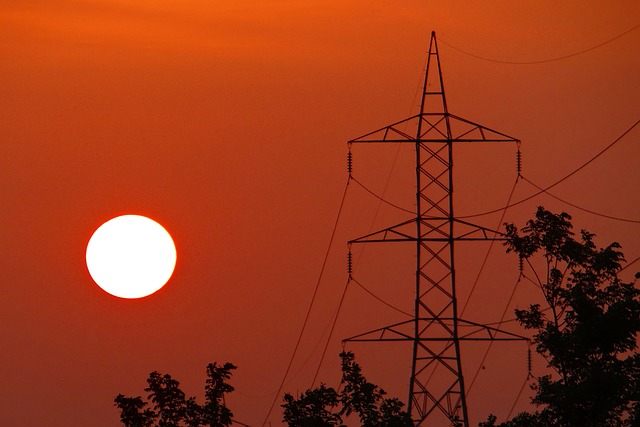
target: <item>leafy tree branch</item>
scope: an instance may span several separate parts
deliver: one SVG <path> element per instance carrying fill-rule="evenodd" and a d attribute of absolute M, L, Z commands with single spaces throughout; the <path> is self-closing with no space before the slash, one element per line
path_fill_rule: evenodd
<path fill-rule="evenodd" d="M 528 308 L 516 310 L 516 316 L 523 327 L 534 332 L 533 339 L 537 351 L 557 374 L 540 376 L 532 387 L 535 393 L 532 401 L 539 409 L 533 413 L 522 413 L 499 426 L 503 427 L 523 427 L 536 426 L 583 427 L 640 426 L 640 355 L 637 351 L 637 336 L 640 329 L 640 290 L 636 288 L 635 281 L 627 283 L 618 278 L 625 258 L 617 241 L 599 249 L 594 242 L 594 234 L 581 230 L 577 235 L 572 231 L 571 216 L 566 213 L 555 214 L 540 207 L 533 218 L 520 231 L 514 224 L 506 224 L 506 252 L 514 252 L 532 270 L 547 306 L 544 310 L 540 304 L 531 304 Z M 480 427 L 496 426 L 496 418 L 491 415 Z M 534 267 L 543 264 L 544 274 Z"/>

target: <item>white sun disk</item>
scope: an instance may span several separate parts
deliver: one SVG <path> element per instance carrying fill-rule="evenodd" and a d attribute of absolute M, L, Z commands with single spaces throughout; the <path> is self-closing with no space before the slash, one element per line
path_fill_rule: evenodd
<path fill-rule="evenodd" d="M 137 215 L 123 215 L 107 221 L 95 231 L 88 243 L 86 253 L 87 267 L 92 278 L 103 290 L 117 297 L 133 299 L 148 296 L 162 288 L 172 276 L 176 261 L 176 248 L 170 235 L 160 224 L 146 217 Z"/>

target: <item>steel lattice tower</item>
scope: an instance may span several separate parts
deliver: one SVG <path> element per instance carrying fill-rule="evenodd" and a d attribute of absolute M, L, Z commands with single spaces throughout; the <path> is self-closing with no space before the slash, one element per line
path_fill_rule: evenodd
<path fill-rule="evenodd" d="M 412 362 L 408 404 L 407 408 L 416 426 L 423 425 L 429 419 L 429 426 L 469 426 L 461 359 L 460 342 L 467 340 L 521 340 L 520 336 L 459 318 L 456 294 L 456 277 L 454 247 L 457 242 L 501 239 L 500 235 L 489 229 L 456 219 L 454 215 L 453 190 L 453 145 L 459 143 L 520 142 L 516 139 L 449 113 L 446 101 L 435 34 L 432 31 L 426 68 L 420 112 L 413 116 L 349 141 L 349 145 L 361 143 L 407 143 L 415 145 L 416 191 L 416 216 L 402 223 L 350 241 L 349 244 L 381 242 L 413 242 L 416 248 L 415 299 L 413 319 L 374 330 L 349 338 L 344 341 L 403 341 L 412 343 Z"/>

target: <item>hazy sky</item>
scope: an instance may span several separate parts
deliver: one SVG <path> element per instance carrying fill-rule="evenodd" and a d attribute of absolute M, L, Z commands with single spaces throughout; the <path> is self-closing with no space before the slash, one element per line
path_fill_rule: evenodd
<path fill-rule="evenodd" d="M 585 163 L 640 119 L 640 28 L 611 40 L 640 24 L 640 4 L 636 1 L 347 1 L 57 0 L 0 1 L 0 270 L 2 277 L 0 304 L 0 393 L 4 426 L 117 426 L 120 418 L 112 403 L 116 394 L 142 395 L 150 370 L 172 373 L 188 393 L 202 397 L 206 363 L 231 361 L 239 367 L 231 382 L 237 389 L 227 401 L 239 421 L 258 427 L 264 420 L 288 364 L 318 279 L 346 183 L 346 141 L 416 113 L 430 33 L 436 31 L 450 112 L 521 139 L 524 176 L 539 186 L 550 185 Z M 127 213 L 150 216 L 171 231 L 178 249 L 178 265 L 169 285 L 151 297 L 132 301 L 111 297 L 92 283 L 84 262 L 85 247 L 93 231 L 108 218 Z M 408 218 L 351 183 L 309 321 L 284 389 L 293 393 L 309 388 L 347 280 L 346 241 Z M 550 191 L 575 205 L 610 216 L 639 220 L 640 125 L 595 161 Z M 516 177 L 514 145 L 493 145 L 455 148 L 455 204 L 461 216 L 504 206 Z M 526 345 L 496 343 L 468 397 L 473 425 L 492 411 L 504 420 L 526 375 Z M 412 307 L 413 247 L 354 248 L 355 277 L 378 297 L 406 311 Z M 394 204 L 413 209 L 412 147 L 354 146 L 354 176 Z M 350 283 L 318 380 L 337 387 L 341 339 L 406 318 Z M 505 220 L 523 224 L 539 205 L 572 213 L 576 227 L 596 232 L 601 246 L 617 239 L 630 262 L 640 256 L 640 224 L 597 217 L 543 195 L 507 211 Z M 516 260 L 495 244 L 464 316 L 483 322 L 499 321 L 518 275 Z M 369 378 L 406 402 L 409 360 L 406 348 L 377 344 L 350 345 Z M 461 300 L 465 304 L 488 245 L 458 246 L 457 265 Z M 484 346 L 464 346 L 466 376 L 475 375 Z M 507 310 L 528 304 L 537 295 L 530 285 L 520 284 Z M 514 202 L 536 191 L 522 180 L 515 187 Z M 474 220 L 495 229 L 500 214 Z M 280 400 L 268 421 L 280 426 Z M 623 272 L 629 279 L 640 267 L 637 263 Z M 544 362 L 535 361 L 534 374 L 544 373 Z M 527 409 L 527 390 L 516 407 Z"/>

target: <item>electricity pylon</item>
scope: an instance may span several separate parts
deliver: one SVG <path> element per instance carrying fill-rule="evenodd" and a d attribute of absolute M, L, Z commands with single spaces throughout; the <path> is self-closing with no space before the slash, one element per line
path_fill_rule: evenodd
<path fill-rule="evenodd" d="M 520 142 L 517 139 L 449 113 L 446 101 L 435 33 L 432 31 L 426 69 L 420 112 L 413 116 L 349 141 L 349 145 L 359 143 L 407 143 L 415 145 L 416 193 L 416 216 L 404 222 L 350 241 L 349 244 L 381 242 L 413 242 L 416 248 L 415 301 L 413 319 L 354 336 L 344 341 L 406 341 L 412 343 L 412 365 L 407 408 L 416 426 L 427 425 L 469 426 L 460 348 L 461 341 L 522 340 L 520 336 L 459 318 L 456 293 L 455 246 L 456 242 L 497 240 L 503 237 L 496 232 L 455 218 L 453 198 L 453 145 L 459 143 Z"/>

